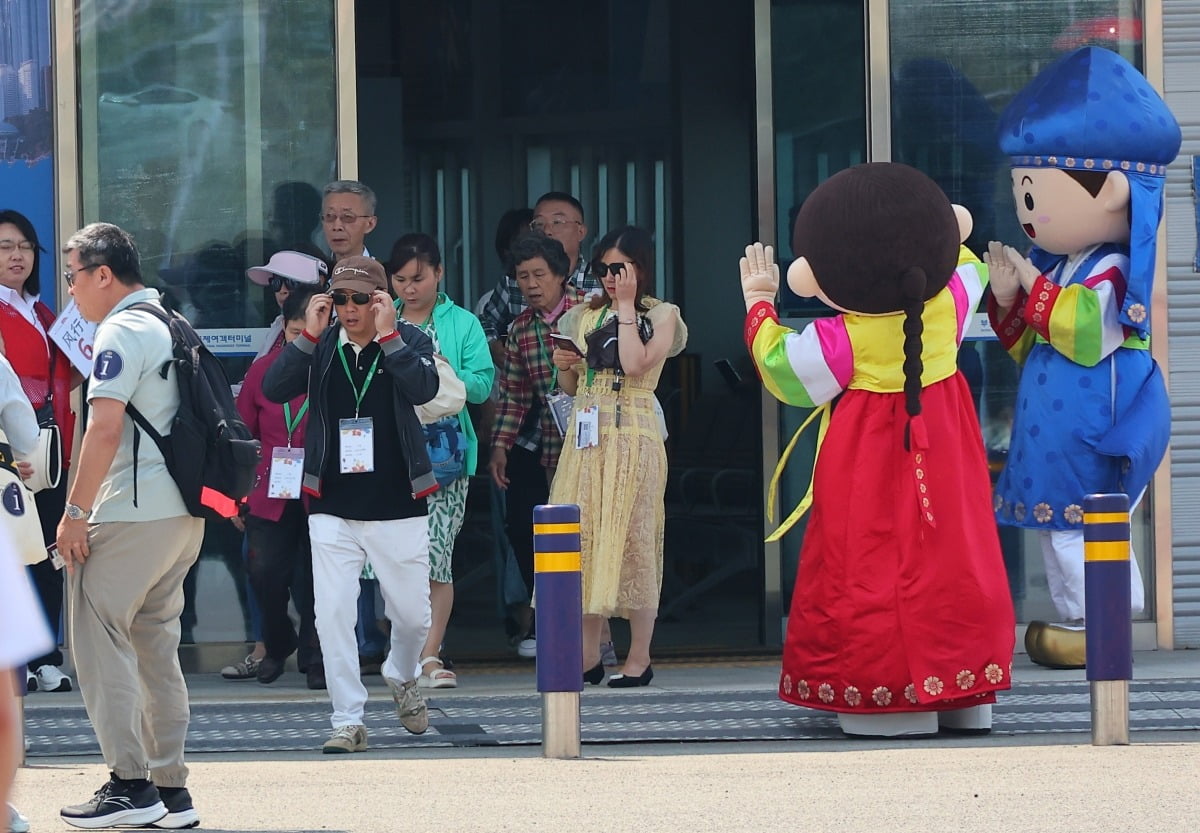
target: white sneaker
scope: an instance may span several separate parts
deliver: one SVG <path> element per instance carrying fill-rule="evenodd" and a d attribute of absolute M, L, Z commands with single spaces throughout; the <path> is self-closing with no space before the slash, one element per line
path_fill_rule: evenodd
<path fill-rule="evenodd" d="M 30 825 L 27 819 L 11 804 L 7 804 L 8 820 L 8 829 L 9 833 L 29 833 L 30 829 Z"/>
<path fill-rule="evenodd" d="M 537 654 L 537 645 L 535 637 L 530 637 L 522 640 L 518 643 L 517 650 L 518 657 L 526 658 L 536 658 Z"/>
<path fill-rule="evenodd" d="M 72 690 L 72 683 L 71 678 L 63 673 L 59 668 L 47 664 L 39 667 L 35 673 L 37 681 L 37 690 L 47 692 L 68 692 Z"/>
<path fill-rule="evenodd" d="M 324 743 L 322 750 L 324 754 L 344 754 L 365 751 L 368 745 L 366 727 L 360 724 L 341 726 L 335 729 L 328 740 Z"/>
<path fill-rule="evenodd" d="M 33 672 L 27 669 L 26 672 L 26 693 L 28 693 L 36 691 L 38 687 L 37 678 Z"/>

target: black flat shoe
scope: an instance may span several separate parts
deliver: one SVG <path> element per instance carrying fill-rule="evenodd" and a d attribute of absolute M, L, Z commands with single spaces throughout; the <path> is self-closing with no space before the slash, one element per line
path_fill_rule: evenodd
<path fill-rule="evenodd" d="M 653 671 L 651 666 L 648 666 L 642 674 L 634 677 L 618 674 L 611 675 L 606 685 L 613 688 L 627 688 L 648 686 L 653 678 Z"/>
<path fill-rule="evenodd" d="M 605 673 L 603 663 L 601 662 L 592 668 L 583 672 L 583 682 L 598 686 L 602 681 Z"/>

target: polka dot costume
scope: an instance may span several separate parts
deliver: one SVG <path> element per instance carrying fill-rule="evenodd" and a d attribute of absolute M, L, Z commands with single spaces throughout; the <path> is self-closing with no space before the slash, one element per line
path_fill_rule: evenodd
<path fill-rule="evenodd" d="M 1097 47 L 1084 47 L 1068 54 L 1046 68 L 1011 101 L 1001 118 L 998 130 L 1001 151 L 1010 157 L 1012 167 L 1048 167 L 1086 171 L 1120 171 L 1128 177 L 1131 189 L 1131 231 L 1128 287 L 1120 321 L 1143 336 L 1150 332 L 1149 315 L 1155 261 L 1156 235 L 1161 216 L 1166 166 L 1177 156 L 1181 143 L 1180 126 L 1159 95 L 1135 67 L 1115 52 Z M 1054 262 L 1055 257 L 1035 248 L 1029 257 L 1042 269 Z"/>

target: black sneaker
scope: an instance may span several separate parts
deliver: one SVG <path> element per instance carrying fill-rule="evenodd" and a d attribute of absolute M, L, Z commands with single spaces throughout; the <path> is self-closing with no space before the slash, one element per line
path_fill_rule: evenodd
<path fill-rule="evenodd" d="M 181 829 L 197 827 L 199 823 L 199 816 L 193 805 L 191 797 L 187 789 L 183 787 L 159 787 L 159 793 L 167 811 L 164 817 L 150 824 L 151 827 L 162 829 Z"/>
<path fill-rule="evenodd" d="M 96 829 L 117 826 L 137 826 L 150 824 L 166 817 L 167 811 L 156 787 L 148 780 L 122 780 L 112 775 L 109 781 L 100 788 L 89 801 L 81 804 L 64 807 L 59 814 L 66 824 L 85 829 Z"/>

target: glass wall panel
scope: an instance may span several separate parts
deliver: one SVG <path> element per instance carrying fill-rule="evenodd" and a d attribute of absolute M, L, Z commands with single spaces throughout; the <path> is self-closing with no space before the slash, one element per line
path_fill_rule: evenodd
<path fill-rule="evenodd" d="M 334 176 L 336 147 L 333 5 L 325 0 L 161 0 L 117 4 L 83 0 L 78 5 L 78 28 L 81 189 L 84 222 L 114 222 L 132 233 L 139 246 L 145 283 L 163 290 L 225 359 L 232 379 L 239 379 L 258 346 L 251 339 L 277 315 L 273 296 L 245 278 L 246 267 L 263 264 L 277 248 L 314 248 L 318 242 L 319 189 Z M 240 535 L 230 524 L 209 524 L 201 560 L 189 579 L 184 637 L 202 640 L 243 640 L 249 633 Z"/>
<path fill-rule="evenodd" d="M 865 68 L 864 3 L 859 0 L 775 0 L 771 3 L 773 108 L 776 162 L 776 234 L 782 274 L 791 260 L 792 224 L 805 198 L 822 182 L 839 171 L 867 160 L 867 110 Z M 799 441 L 781 480 L 779 508 L 785 518 L 804 496 L 811 478 L 816 434 L 815 425 Z M 785 615 L 789 606 L 805 527 L 804 518 L 781 541 L 781 585 Z M 800 329 L 813 318 L 833 313 L 817 299 L 801 299 L 783 284 L 780 305 L 787 325 Z M 779 406 L 780 448 L 784 447 L 809 412 L 794 408 Z"/>
<path fill-rule="evenodd" d="M 680 304 L 692 334 L 686 353 L 668 363 L 658 390 L 670 431 L 664 578 L 655 650 L 740 649 L 759 644 L 761 577 L 758 525 L 758 409 L 752 375 L 719 376 L 713 361 L 744 354 L 728 316 L 729 264 L 720 260 L 747 240 L 751 221 L 753 92 L 752 5 L 662 0 L 569 0 L 549 5 L 531 0 L 449 0 L 439 3 L 356 0 L 360 175 L 379 194 L 379 225 L 366 242 L 384 258 L 399 234 L 422 230 L 439 241 L 445 268 L 444 288 L 455 301 L 470 309 L 496 285 L 504 267 L 495 250 L 496 223 L 510 208 L 528 206 L 545 191 L 562 190 L 580 199 L 587 228 L 583 257 L 608 230 L 630 222 L 651 230 L 655 240 L 656 295 Z M 452 657 L 511 656 L 502 620 L 526 594 L 519 574 L 506 565 L 490 481 L 482 469 L 471 483 L 466 521 L 454 553 L 455 605 L 445 648 Z M 627 644 L 623 623 L 614 619 L 618 647 Z"/>
<path fill-rule="evenodd" d="M 1028 241 L 1015 220 L 1008 162 L 999 152 L 995 132 L 998 118 L 1012 97 L 1049 63 L 1081 45 L 1096 44 L 1115 50 L 1140 68 L 1142 59 L 1142 3 L 1129 0 L 1062 0 L 1038 3 L 967 0 L 891 0 L 890 7 L 893 159 L 921 168 L 939 183 L 953 201 L 967 206 L 975 220 L 968 246 L 980 254 L 991 239 L 1027 249 Z M 984 437 L 994 475 L 1004 467 L 1017 380 L 1017 368 L 994 339 L 981 329 L 960 353 L 960 365 L 976 393 Z M 999 527 L 1019 622 L 1056 617 L 1048 593 L 1040 548 L 1034 532 Z M 1152 497 L 1148 495 L 1133 516 L 1133 547 L 1148 588 L 1153 586 L 1149 511 Z M 1149 592 L 1145 617 L 1152 615 L 1153 592 Z"/>

